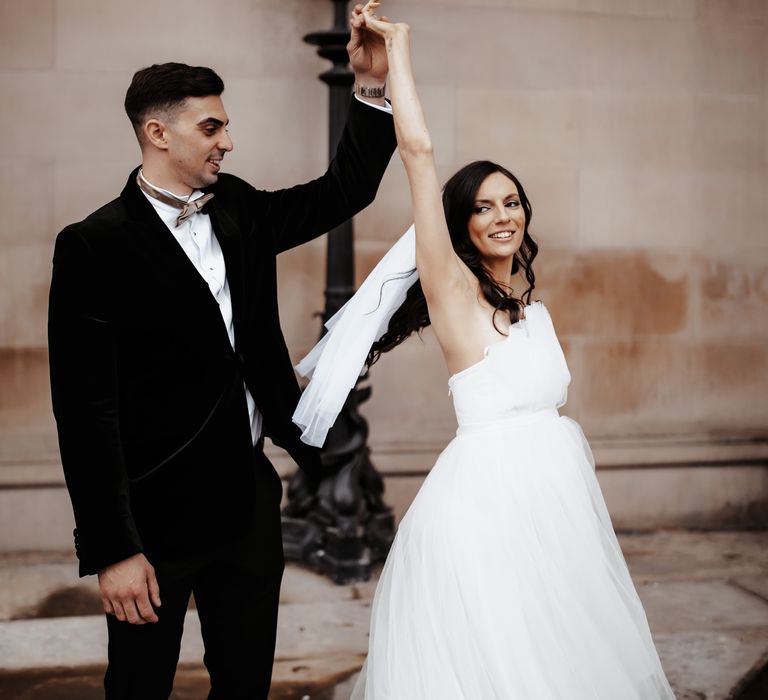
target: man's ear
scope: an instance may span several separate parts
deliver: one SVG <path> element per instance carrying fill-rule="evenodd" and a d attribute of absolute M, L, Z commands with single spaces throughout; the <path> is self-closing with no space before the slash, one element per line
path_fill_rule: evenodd
<path fill-rule="evenodd" d="M 167 150 L 168 147 L 166 129 L 166 125 L 161 121 L 157 119 L 150 119 L 143 125 L 143 132 L 146 142 L 162 150 Z"/>

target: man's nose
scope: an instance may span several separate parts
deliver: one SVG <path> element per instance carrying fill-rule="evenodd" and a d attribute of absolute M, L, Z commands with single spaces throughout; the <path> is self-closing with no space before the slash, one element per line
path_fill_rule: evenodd
<path fill-rule="evenodd" d="M 219 147 L 224 151 L 228 152 L 233 150 L 233 144 L 232 140 L 228 131 L 224 131 L 219 143 Z"/>

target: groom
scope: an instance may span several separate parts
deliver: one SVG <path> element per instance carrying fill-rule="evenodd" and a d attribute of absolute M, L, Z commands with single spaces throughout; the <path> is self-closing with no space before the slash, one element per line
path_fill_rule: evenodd
<path fill-rule="evenodd" d="M 317 237 L 370 204 L 396 144 L 392 120 L 382 96 L 387 70 L 385 46 L 354 25 L 348 50 L 357 85 L 347 124 L 333 161 L 322 177 L 286 190 L 266 192 L 221 171 L 223 159 L 233 147 L 221 95 L 225 86 L 214 70 L 170 62 L 136 72 L 124 102 L 139 141 L 143 164 L 131 173 L 119 197 L 59 234 L 55 249 L 49 313 L 49 339 L 52 394 L 63 466 L 76 520 L 75 541 L 82 576 L 97 573 L 109 634 L 106 697 L 151 700 L 171 695 L 184 619 L 191 593 L 196 599 L 213 699 L 266 699 L 270 685 L 283 558 L 280 527 L 281 481 L 262 450 L 264 436 L 286 449 L 304 471 L 315 476 L 320 470 L 318 453 L 302 443 L 290 418 L 300 395 L 279 323 L 276 287 L 276 254 Z"/>

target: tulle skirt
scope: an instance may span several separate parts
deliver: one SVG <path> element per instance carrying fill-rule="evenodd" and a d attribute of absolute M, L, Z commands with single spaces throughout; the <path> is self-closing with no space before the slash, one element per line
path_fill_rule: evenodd
<path fill-rule="evenodd" d="M 368 657 L 352 696 L 353 700 L 674 700 L 674 695 L 663 673 L 642 606 L 631 580 L 599 488 L 589 447 L 578 424 L 550 410 L 515 420 L 461 430 L 443 452 L 402 521 L 379 581 L 372 609 Z"/>

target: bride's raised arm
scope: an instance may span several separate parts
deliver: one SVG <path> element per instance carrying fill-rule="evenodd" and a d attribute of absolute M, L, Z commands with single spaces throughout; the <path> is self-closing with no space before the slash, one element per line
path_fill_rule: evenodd
<path fill-rule="evenodd" d="M 391 22 L 374 14 L 381 2 L 370 1 L 362 10 L 362 20 L 368 29 L 382 36 L 386 44 L 389 66 L 389 85 L 399 152 L 405 167 L 409 183 L 416 234 L 416 262 L 423 290 L 432 312 L 455 300 L 455 291 L 470 291 L 466 268 L 453 250 L 443 211 L 440 185 L 435 166 L 432 143 L 414 81 L 410 55 L 410 29 L 407 24 Z"/>

